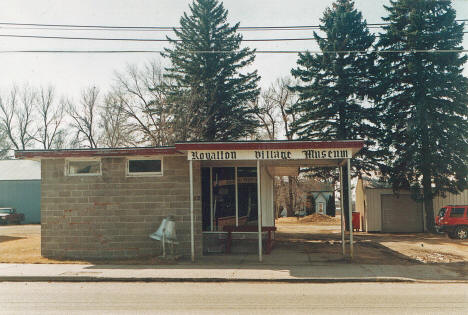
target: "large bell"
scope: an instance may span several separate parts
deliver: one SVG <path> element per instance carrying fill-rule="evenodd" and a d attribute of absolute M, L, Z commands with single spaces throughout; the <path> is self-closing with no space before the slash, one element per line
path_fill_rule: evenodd
<path fill-rule="evenodd" d="M 168 217 L 163 219 L 159 227 L 156 232 L 152 233 L 149 237 L 156 240 L 163 241 L 167 243 L 177 243 L 176 231 L 175 227 L 175 223 L 172 217 L 170 216 Z"/>

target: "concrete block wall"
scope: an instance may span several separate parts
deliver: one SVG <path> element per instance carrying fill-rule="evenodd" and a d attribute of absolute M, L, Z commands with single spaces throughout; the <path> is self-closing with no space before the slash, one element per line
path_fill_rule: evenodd
<path fill-rule="evenodd" d="M 185 156 L 165 156 L 163 163 L 163 176 L 131 177 L 126 176 L 126 158 L 101 158 L 102 176 L 65 176 L 65 159 L 43 159 L 41 165 L 42 172 L 41 191 L 41 252 L 44 257 L 80 259 L 114 259 L 142 257 L 159 255 L 161 251 L 160 242 L 150 239 L 149 235 L 157 230 L 163 218 L 169 215 L 174 215 L 178 240 L 177 253 L 189 257 L 191 252 L 190 232 L 189 163 Z M 202 235 L 200 191 L 201 187 L 200 166 L 199 162 L 194 162 L 193 168 L 194 180 L 194 208 L 195 252 L 197 256 L 202 255 Z"/>

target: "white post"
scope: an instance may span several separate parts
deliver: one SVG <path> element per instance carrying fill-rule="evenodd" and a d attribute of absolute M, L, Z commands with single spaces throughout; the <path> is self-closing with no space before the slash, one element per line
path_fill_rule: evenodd
<path fill-rule="evenodd" d="M 260 173 L 260 160 L 257 160 L 257 200 L 258 220 L 258 238 L 259 262 L 262 262 L 262 224 L 261 205 L 261 187 L 260 182 L 261 178 Z"/>
<path fill-rule="evenodd" d="M 351 183 L 351 173 L 350 160 L 348 157 L 347 162 L 347 173 L 348 187 L 348 191 L 349 213 L 349 221 L 350 241 L 350 257 L 352 260 L 353 256 L 353 235 L 352 216 L 352 202 Z"/>
<path fill-rule="evenodd" d="M 345 228 L 344 213 L 343 192 L 344 194 L 343 187 L 343 180 L 342 167 L 343 166 L 339 165 L 339 171 L 340 191 L 340 207 L 341 211 L 340 215 L 341 219 L 341 230 L 342 248 L 342 252 L 344 258 L 346 253 L 345 236 Z"/>
<path fill-rule="evenodd" d="M 212 172 L 213 170 L 211 166 L 210 169 L 210 227 L 212 232 L 214 229 L 213 220 L 214 214 L 213 209 L 214 211 L 213 204 L 213 179 Z"/>
<path fill-rule="evenodd" d="M 189 174 L 190 180 L 189 178 L 190 186 L 190 210 L 191 230 L 191 259 L 193 263 L 195 260 L 195 256 L 194 235 L 194 216 L 193 191 L 193 162 L 191 159 L 189 162 Z"/>
<path fill-rule="evenodd" d="M 238 176 L 237 171 L 238 169 L 236 165 L 235 170 L 235 208 L 236 222 L 236 226 L 240 225 L 239 224 L 238 219 L 239 215 L 238 210 Z"/>

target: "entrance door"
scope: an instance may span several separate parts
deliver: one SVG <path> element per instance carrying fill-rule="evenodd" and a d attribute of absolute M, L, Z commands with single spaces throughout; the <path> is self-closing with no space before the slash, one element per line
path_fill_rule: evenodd
<path fill-rule="evenodd" d="M 252 224 L 256 222 L 258 214 L 257 209 L 257 176 L 255 167 L 204 167 L 202 170 L 202 221 L 203 231 L 223 231 L 224 225 L 239 225 Z"/>
<path fill-rule="evenodd" d="M 321 214 L 325 214 L 325 204 L 323 202 L 319 202 L 318 205 L 318 213 Z"/>

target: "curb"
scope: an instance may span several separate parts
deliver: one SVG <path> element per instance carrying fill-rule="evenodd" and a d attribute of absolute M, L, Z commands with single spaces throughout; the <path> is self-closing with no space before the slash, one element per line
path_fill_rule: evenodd
<path fill-rule="evenodd" d="M 130 278 L 128 277 L 101 277 L 75 276 L 71 277 L 67 276 L 4 276 L 0 278 L 0 282 L 138 282 L 155 283 L 170 282 L 174 283 L 187 282 L 214 283 L 229 282 L 254 282 L 259 283 L 263 282 L 268 283 L 352 283 L 438 283 L 468 283 L 468 280 L 424 280 L 400 277 L 379 277 L 357 278 L 290 278 L 292 279 L 284 278 L 263 279 L 257 278 L 175 278 L 153 277 Z"/>

